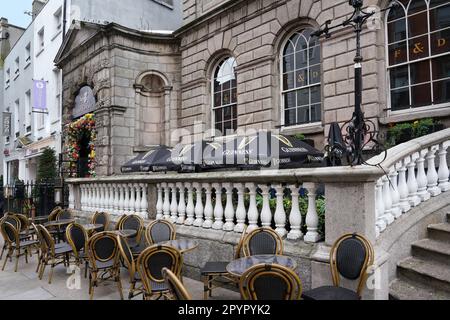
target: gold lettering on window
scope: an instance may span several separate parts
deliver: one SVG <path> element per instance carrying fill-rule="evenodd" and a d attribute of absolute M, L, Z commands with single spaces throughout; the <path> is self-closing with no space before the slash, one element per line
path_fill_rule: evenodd
<path fill-rule="evenodd" d="M 297 76 L 297 80 L 298 82 L 303 84 L 305 81 L 305 79 L 303 75 L 304 74 L 300 74 Z"/>
<path fill-rule="evenodd" d="M 442 47 L 446 45 L 447 42 L 445 38 L 441 38 L 439 39 L 438 40 L 438 47 Z"/>
<path fill-rule="evenodd" d="M 414 46 L 413 53 L 415 54 L 424 53 L 424 47 L 422 43 L 420 41 L 419 43 L 415 43 Z"/>
<path fill-rule="evenodd" d="M 395 50 L 395 55 L 394 53 L 395 58 L 399 58 L 401 54 L 402 53 L 400 49 L 396 49 L 398 50 Z"/>

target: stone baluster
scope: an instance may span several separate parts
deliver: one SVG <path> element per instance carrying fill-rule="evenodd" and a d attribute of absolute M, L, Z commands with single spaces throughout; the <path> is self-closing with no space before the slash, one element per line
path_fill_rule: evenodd
<path fill-rule="evenodd" d="M 74 186 L 71 184 L 69 184 L 69 207 L 70 209 L 74 209 Z"/>
<path fill-rule="evenodd" d="M 187 189 L 188 197 L 186 209 L 186 213 L 187 217 L 184 223 L 185 225 L 189 226 L 193 225 L 194 221 L 194 216 L 195 210 L 193 196 L 193 188 L 191 183 L 186 183 L 185 185 Z"/>
<path fill-rule="evenodd" d="M 272 213 L 270 207 L 269 199 L 270 193 L 269 195 L 270 187 L 266 185 L 261 185 L 260 188 L 262 192 L 261 192 L 263 199 L 263 201 L 261 213 L 261 223 L 263 227 L 271 227 L 272 217 Z"/>
<path fill-rule="evenodd" d="M 242 233 L 245 227 L 245 223 L 247 215 L 244 200 L 244 190 L 245 192 L 244 185 L 241 183 L 238 183 L 234 184 L 235 189 L 236 187 L 238 197 L 238 201 L 236 211 L 236 218 L 237 222 L 234 228 L 234 232 Z"/>
<path fill-rule="evenodd" d="M 85 194 L 84 207 L 83 211 L 88 212 L 90 211 L 90 186 L 91 185 L 87 184 L 85 186 L 84 184 Z"/>
<path fill-rule="evenodd" d="M 218 183 L 212 185 L 215 190 L 215 200 L 216 198 L 214 209 L 214 222 L 212 228 L 216 230 L 222 230 L 224 224 L 223 220 L 224 214 L 224 210 L 222 202 L 222 185 Z"/>
<path fill-rule="evenodd" d="M 385 230 L 387 224 L 383 217 L 385 211 L 384 207 L 383 194 L 383 182 L 381 178 L 377 181 L 376 186 L 376 218 L 377 218 L 376 222 L 377 232 L 378 234 Z"/>
<path fill-rule="evenodd" d="M 148 201 L 148 185 L 144 183 L 142 183 L 138 186 L 142 189 L 142 193 L 140 205 L 140 209 L 141 217 L 145 219 L 148 218 L 148 210 L 149 206 Z"/>
<path fill-rule="evenodd" d="M 136 213 L 135 207 L 135 193 L 134 186 L 132 183 L 128 183 L 130 184 L 127 184 L 129 195 L 128 204 L 128 208 L 129 214 L 133 214 Z"/>
<path fill-rule="evenodd" d="M 93 212 L 99 211 L 99 198 L 100 200 L 99 191 L 99 185 L 97 184 L 93 184 L 94 192 L 93 210 Z"/>
<path fill-rule="evenodd" d="M 163 218 L 166 220 L 170 219 L 170 187 L 167 183 L 163 183 L 162 185 L 164 189 L 164 193 L 163 212 Z"/>
<path fill-rule="evenodd" d="M 293 240 L 297 240 L 302 238 L 303 234 L 301 231 L 302 218 L 300 210 L 299 201 L 299 187 L 295 185 L 290 186 L 292 202 L 292 207 L 289 216 L 289 220 L 291 229 L 287 237 L 288 239 Z"/>
<path fill-rule="evenodd" d="M 103 208 L 105 212 L 109 212 L 109 205 L 110 207 L 109 198 L 109 184 L 104 184 L 104 204 Z"/>
<path fill-rule="evenodd" d="M 414 207 L 420 204 L 421 202 L 420 198 L 417 194 L 418 186 L 415 174 L 415 171 L 417 155 L 413 155 L 409 157 L 408 156 L 409 162 L 407 166 L 408 168 L 408 182 L 407 180 L 409 195 L 409 202 L 412 207 Z"/>
<path fill-rule="evenodd" d="M 400 196 L 400 200 L 399 205 L 403 213 L 404 213 L 408 212 L 411 208 L 409 201 L 409 192 L 407 183 L 406 178 L 406 170 L 407 172 L 406 163 L 406 159 L 398 164 L 399 168 L 398 187 L 399 194 Z"/>
<path fill-rule="evenodd" d="M 247 183 L 246 186 L 248 188 L 249 192 L 249 200 L 248 217 L 249 223 L 248 230 L 246 231 L 250 232 L 258 228 L 259 213 L 258 211 L 256 199 L 257 189 L 257 185 L 254 183 Z"/>
<path fill-rule="evenodd" d="M 426 158 L 427 159 L 428 167 L 427 174 L 428 188 L 428 192 L 434 197 L 442 193 L 441 189 L 438 186 L 438 178 L 439 180 L 438 174 L 436 170 L 435 161 L 437 148 L 435 146 L 430 148 Z"/>
<path fill-rule="evenodd" d="M 390 184 L 389 180 L 387 176 L 383 176 L 382 178 L 383 186 L 383 193 L 384 209 L 385 209 L 384 213 L 383 218 L 386 222 L 389 225 L 393 223 L 395 219 L 392 213 L 392 204 L 391 191 Z"/>
<path fill-rule="evenodd" d="M 205 183 L 204 182 L 203 187 L 205 190 L 205 195 L 206 195 L 204 211 L 205 220 L 203 223 L 202 227 L 208 229 L 212 228 L 213 222 L 213 212 L 212 195 L 211 184 L 209 183 Z"/>
<path fill-rule="evenodd" d="M 178 218 L 176 222 L 178 224 L 184 224 L 186 217 L 186 209 L 185 192 L 185 188 L 183 183 L 177 183 L 176 186 L 177 186 L 179 190 L 179 194 L 178 213 Z"/>
<path fill-rule="evenodd" d="M 113 214 L 116 215 L 120 215 L 119 206 L 119 188 L 117 183 L 114 183 L 113 186 L 114 193 L 113 208 Z"/>
<path fill-rule="evenodd" d="M 129 215 L 133 212 L 131 212 L 130 203 L 130 192 L 129 187 L 127 183 L 126 182 L 123 186 L 124 192 L 124 208 L 125 214 Z"/>
<path fill-rule="evenodd" d="M 123 215 L 125 213 L 124 204 L 124 197 L 125 199 L 124 192 L 124 186 L 122 184 L 118 184 L 119 194 L 119 210 L 118 208 L 119 215 Z"/>
<path fill-rule="evenodd" d="M 101 212 L 105 211 L 105 184 L 101 183 L 100 185 L 99 183 L 99 193 L 100 197 L 99 202 L 99 211 Z"/>
<path fill-rule="evenodd" d="M 139 215 L 142 211 L 141 205 L 142 199 L 142 192 L 141 187 L 138 183 L 134 183 L 133 186 L 136 195 L 135 199 L 135 203 L 134 208 L 135 206 L 135 212 L 139 213 Z"/>
<path fill-rule="evenodd" d="M 430 194 L 427 190 L 427 176 L 425 170 L 425 156 L 427 152 L 427 150 L 426 150 L 418 152 L 419 156 L 416 162 L 417 164 L 417 183 L 418 187 L 417 194 L 420 197 L 421 201 L 426 201 L 430 199 Z"/>
<path fill-rule="evenodd" d="M 89 210 L 90 212 L 94 212 L 95 210 L 95 184 L 89 184 L 90 199 L 89 206 Z"/>
<path fill-rule="evenodd" d="M 317 187 L 315 183 L 304 183 L 304 187 L 308 192 L 308 206 L 306 218 L 307 233 L 304 237 L 304 241 L 310 243 L 318 242 L 321 238 L 320 234 L 318 233 L 319 219 L 316 206 L 316 195 Z"/>
<path fill-rule="evenodd" d="M 233 193 L 233 186 L 229 183 L 224 183 L 223 186 L 226 190 L 226 204 L 224 213 L 225 215 L 225 223 L 223 227 L 224 232 L 225 231 L 233 231 L 234 229 L 234 217 L 235 213 L 234 210 L 232 197 Z"/>
<path fill-rule="evenodd" d="M 81 211 L 85 211 L 85 189 L 86 191 L 85 185 L 80 185 L 80 192 L 81 196 L 80 201 L 81 207 Z"/>
<path fill-rule="evenodd" d="M 108 208 L 107 208 L 109 213 L 112 213 L 114 209 L 114 191 L 113 184 L 109 184 L 108 187 L 109 198 L 108 199 Z"/>
<path fill-rule="evenodd" d="M 276 209 L 274 215 L 274 219 L 276 227 L 276 231 L 281 237 L 285 236 L 287 232 L 285 226 L 286 228 L 286 213 L 284 207 L 284 187 L 280 184 L 276 185 L 272 187 L 276 190 Z"/>
<path fill-rule="evenodd" d="M 448 165 L 447 160 L 447 150 L 448 146 L 446 144 L 442 143 L 441 143 L 439 147 L 439 160 L 440 158 L 439 165 L 438 175 L 439 179 L 439 188 L 440 188 L 442 192 L 446 192 L 450 190 L 450 186 L 449 177 L 450 174 Z"/>
<path fill-rule="evenodd" d="M 156 213 L 156 219 L 159 220 L 163 218 L 163 189 L 161 184 L 157 184 L 157 194 Z"/>
<path fill-rule="evenodd" d="M 203 224 L 204 220 L 203 216 L 204 212 L 204 207 L 202 201 L 202 194 L 203 190 L 202 189 L 202 185 L 199 183 L 194 183 L 194 187 L 196 191 L 196 197 L 195 214 L 195 218 L 196 218 L 193 225 L 197 227 L 201 227 Z"/>
<path fill-rule="evenodd" d="M 171 183 L 169 186 L 170 187 L 172 192 L 171 191 L 172 197 L 171 195 L 170 213 L 171 213 L 170 220 L 174 223 L 177 221 L 178 217 L 178 212 L 177 193 L 177 189 L 176 184 Z"/>
<path fill-rule="evenodd" d="M 392 207 L 391 212 L 395 219 L 399 218 L 401 216 L 402 212 L 401 208 L 400 207 L 400 195 L 398 189 L 398 173 L 396 167 L 394 166 L 391 170 L 389 174 L 389 179 L 391 183 L 391 189 Z"/>

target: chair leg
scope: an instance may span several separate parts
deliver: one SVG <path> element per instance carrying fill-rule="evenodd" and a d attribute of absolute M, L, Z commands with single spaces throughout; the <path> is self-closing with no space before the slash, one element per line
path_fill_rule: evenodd
<path fill-rule="evenodd" d="M 88 265 L 88 261 L 86 261 L 85 264 L 85 274 L 84 275 L 86 279 L 87 277 Z"/>
<path fill-rule="evenodd" d="M 29 252 L 28 248 L 23 249 L 25 250 L 25 261 L 27 265 L 28 263 L 28 256 Z"/>
<path fill-rule="evenodd" d="M 49 282 L 47 283 L 51 284 L 53 273 L 53 272 L 55 265 L 53 262 L 52 264 L 49 277 Z"/>
<path fill-rule="evenodd" d="M 97 274 L 96 272 L 92 272 L 90 276 L 90 300 L 93 300 L 94 294 L 94 289 L 96 285 L 97 278 Z"/>
<path fill-rule="evenodd" d="M 208 300 L 208 295 L 209 287 L 208 280 L 208 276 L 203 276 L 204 288 L 204 300 Z"/>
<path fill-rule="evenodd" d="M 3 257 L 3 255 L 6 248 L 6 243 L 5 243 L 2 248 L 2 250 L 0 256 L 0 261 Z"/>
<path fill-rule="evenodd" d="M 128 298 L 130 301 L 134 296 L 134 294 L 136 282 L 131 282 L 131 285 Z"/>
<path fill-rule="evenodd" d="M 20 249 L 16 249 L 17 253 L 16 251 L 16 258 L 15 267 L 15 271 L 13 272 L 17 272 L 18 270 L 18 266 L 20 254 Z"/>
<path fill-rule="evenodd" d="M 6 255 L 4 263 L 2 269 L 2 271 L 4 271 L 6 264 L 8 260 L 8 257 L 9 259 L 11 254 L 10 249 L 8 249 L 7 255 Z"/>
<path fill-rule="evenodd" d="M 116 275 L 116 279 L 120 295 L 121 300 L 124 300 L 122 286 L 120 276 L 120 270 L 117 270 Z"/>

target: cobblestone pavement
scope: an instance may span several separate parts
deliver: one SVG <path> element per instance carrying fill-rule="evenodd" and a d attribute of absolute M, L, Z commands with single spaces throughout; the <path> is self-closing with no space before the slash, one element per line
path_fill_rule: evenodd
<path fill-rule="evenodd" d="M 62 265 L 55 267 L 52 284 L 48 284 L 50 267 L 47 267 L 43 280 L 39 280 L 35 270 L 37 266 L 37 256 L 34 252 L 27 265 L 23 256 L 20 259 L 18 273 L 14 272 L 14 257 L 12 262 L 8 262 L 4 271 L 0 271 L 0 300 L 88 300 L 88 279 L 84 279 L 84 267 L 81 271 L 80 285 L 79 289 L 69 289 L 67 284 L 70 274 L 67 274 L 67 268 Z M 94 300 L 119 300 L 120 298 L 117 286 L 114 282 L 107 282 L 99 285 L 95 290 Z M 189 278 L 184 277 L 184 282 L 193 299 L 198 300 L 203 299 L 203 283 Z M 212 299 L 221 300 L 239 299 L 240 297 L 238 293 L 224 288 L 216 288 Z M 128 295 L 129 283 L 128 273 L 126 269 L 121 269 L 122 279 L 123 293 L 126 300 Z M 5 252 L 0 266 L 2 267 L 6 254 Z M 3 239 L 0 239 L 0 244 L 3 248 Z M 141 299 L 141 296 L 134 298 Z"/>

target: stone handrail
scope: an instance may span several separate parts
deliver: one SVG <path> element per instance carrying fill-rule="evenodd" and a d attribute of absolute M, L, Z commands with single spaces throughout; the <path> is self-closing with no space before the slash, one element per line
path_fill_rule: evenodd
<path fill-rule="evenodd" d="M 136 212 L 145 217 L 167 218 L 178 224 L 191 225 L 201 228 L 241 232 L 246 223 L 251 228 L 275 225 L 277 233 L 290 239 L 302 239 L 301 227 L 306 224 L 307 232 L 303 239 L 307 242 L 316 242 L 320 240 L 318 232 L 318 215 L 314 204 L 318 185 L 324 185 L 326 202 L 326 243 L 331 244 L 342 234 L 348 232 L 358 232 L 365 235 L 372 241 L 394 221 L 413 206 L 450 189 L 447 150 L 450 140 L 450 128 L 394 147 L 388 150 L 387 158 L 378 166 L 365 165 L 352 167 L 309 168 L 276 170 L 242 171 L 225 171 L 183 174 L 171 173 L 154 173 L 67 180 L 70 189 L 69 206 L 85 212 L 106 211 L 118 215 Z M 309 198 L 306 219 L 302 220 L 298 202 L 293 200 L 291 212 L 285 212 L 283 202 L 290 195 L 299 193 L 301 189 L 306 190 Z M 276 198 L 276 211 L 272 213 L 269 206 L 270 195 Z M 263 203 L 261 211 L 256 207 L 256 194 L 262 195 Z M 383 159 L 381 155 L 370 159 L 369 163 L 379 162 Z M 224 197 L 225 203 L 212 201 L 220 195 Z M 249 206 L 244 205 L 245 196 L 249 196 Z M 436 152 L 438 152 L 439 162 L 436 169 Z"/>

